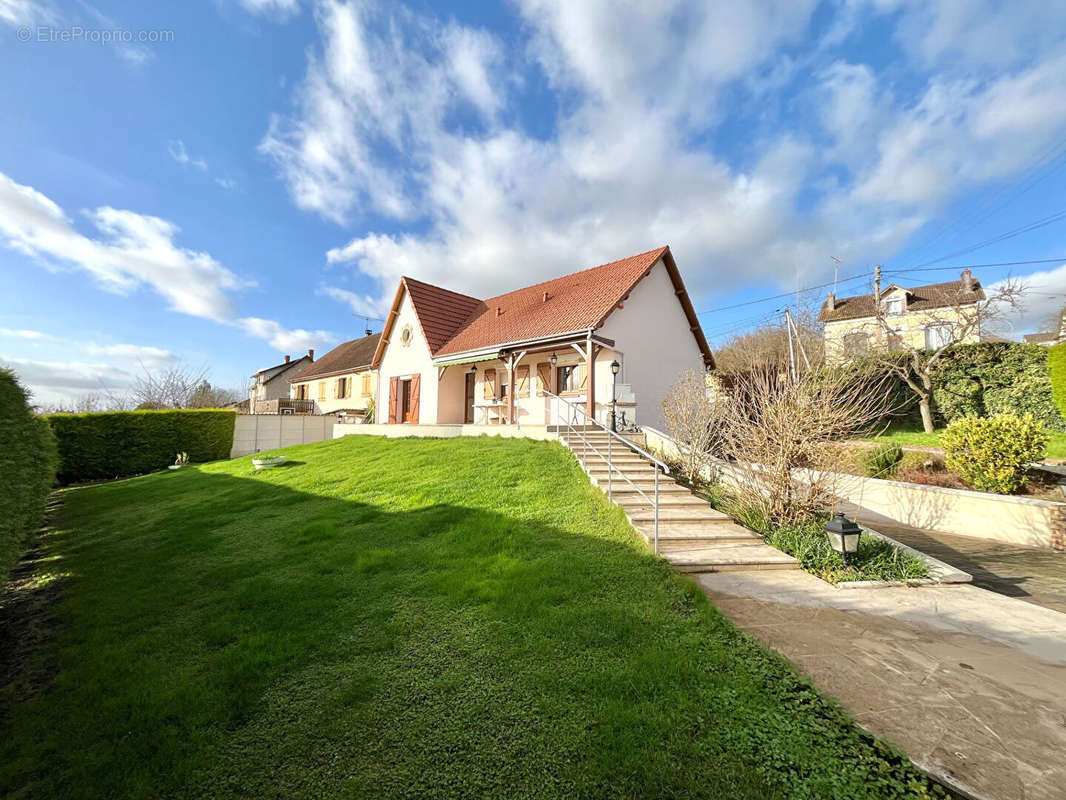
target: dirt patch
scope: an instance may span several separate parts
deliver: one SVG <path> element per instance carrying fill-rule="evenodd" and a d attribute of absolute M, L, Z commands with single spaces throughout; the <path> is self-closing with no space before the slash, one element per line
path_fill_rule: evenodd
<path fill-rule="evenodd" d="M 58 672 L 58 662 L 47 654 L 46 644 L 54 638 L 60 626 L 54 611 L 68 579 L 47 572 L 44 552 L 48 534 L 47 528 L 39 535 L 35 547 L 25 555 L 11 572 L 0 593 L 0 724 L 5 721 L 11 707 L 35 696 L 48 686 Z M 48 511 L 49 522 L 53 517 L 57 504 L 52 504 Z"/>

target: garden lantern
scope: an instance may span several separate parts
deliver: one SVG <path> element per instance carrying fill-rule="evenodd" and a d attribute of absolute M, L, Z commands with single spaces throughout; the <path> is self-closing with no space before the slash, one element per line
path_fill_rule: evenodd
<path fill-rule="evenodd" d="M 616 360 L 610 364 L 611 371 L 613 375 L 617 376 L 620 370 L 620 363 Z"/>
<path fill-rule="evenodd" d="M 616 432 L 616 388 L 617 376 L 620 370 L 620 364 L 617 360 L 613 360 L 610 365 L 612 376 L 612 391 L 610 417 L 610 426 L 612 432 Z"/>
<path fill-rule="evenodd" d="M 556 366 L 557 362 L 557 357 L 556 353 L 553 352 L 550 358 L 550 362 L 553 367 Z"/>
<path fill-rule="evenodd" d="M 838 512 L 824 527 L 832 549 L 841 555 L 846 566 L 848 562 L 848 556 L 857 552 L 862 528 L 853 521 L 847 519 L 842 512 Z"/>

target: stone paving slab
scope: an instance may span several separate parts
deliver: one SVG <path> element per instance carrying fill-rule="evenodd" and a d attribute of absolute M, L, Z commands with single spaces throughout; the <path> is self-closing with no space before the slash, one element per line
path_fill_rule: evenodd
<path fill-rule="evenodd" d="M 838 699 L 864 727 L 898 745 L 922 768 L 978 798 L 1066 799 L 1066 615 L 968 585 L 844 592 L 803 571 L 701 574 L 697 579 L 715 605 L 739 626 L 789 658 L 823 690 Z"/>

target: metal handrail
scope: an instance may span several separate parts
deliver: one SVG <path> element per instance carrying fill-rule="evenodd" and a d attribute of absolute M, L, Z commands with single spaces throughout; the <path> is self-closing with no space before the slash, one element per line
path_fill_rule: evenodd
<path fill-rule="evenodd" d="M 608 434 L 607 458 L 588 440 L 585 431 L 574 427 L 569 418 L 565 418 L 557 405 L 557 427 L 562 428 L 560 423 L 565 422 L 568 434 L 566 443 L 570 442 L 569 433 L 578 434 L 584 446 L 581 456 L 582 469 L 587 472 L 587 454 L 590 449 L 606 463 L 608 470 L 608 498 L 612 500 L 612 470 L 617 472 L 637 493 L 653 506 L 654 521 L 653 547 L 655 554 L 659 553 L 659 471 L 669 474 L 670 470 L 668 466 L 636 445 L 600 423 L 583 408 L 547 390 L 543 390 L 544 394 L 557 400 L 573 411 L 580 411 L 585 420 L 583 428 L 588 429 L 589 423 Z M 648 459 L 654 467 L 654 499 L 650 497 L 642 490 L 619 468 L 612 463 L 612 441 L 617 438 L 627 447 Z"/>

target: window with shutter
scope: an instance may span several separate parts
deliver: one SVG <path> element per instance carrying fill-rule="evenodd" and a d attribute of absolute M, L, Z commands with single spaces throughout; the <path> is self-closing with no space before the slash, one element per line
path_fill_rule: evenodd
<path fill-rule="evenodd" d="M 496 398 L 496 369 L 487 369 L 484 371 L 483 394 L 484 399 L 491 400 Z"/>
<path fill-rule="evenodd" d="M 420 375 L 416 373 L 411 379 L 410 384 L 410 409 L 407 421 L 417 425 L 420 418 Z"/>
<path fill-rule="evenodd" d="M 370 373 L 365 373 L 362 377 L 362 389 L 361 394 L 364 396 L 369 396 L 371 393 L 371 378 Z"/>
<path fill-rule="evenodd" d="M 544 393 L 552 391 L 551 382 L 551 366 L 549 362 L 537 363 L 538 396 L 544 396 Z"/>
<path fill-rule="evenodd" d="M 322 401 L 327 399 L 327 381 L 318 381 L 318 400 Z"/>
<path fill-rule="evenodd" d="M 559 394 L 578 392 L 581 386 L 579 370 L 579 365 L 558 366 L 556 375 Z"/>
<path fill-rule="evenodd" d="M 523 366 L 519 366 L 516 371 L 516 397 L 530 397 L 530 369 L 528 365 Z"/>

